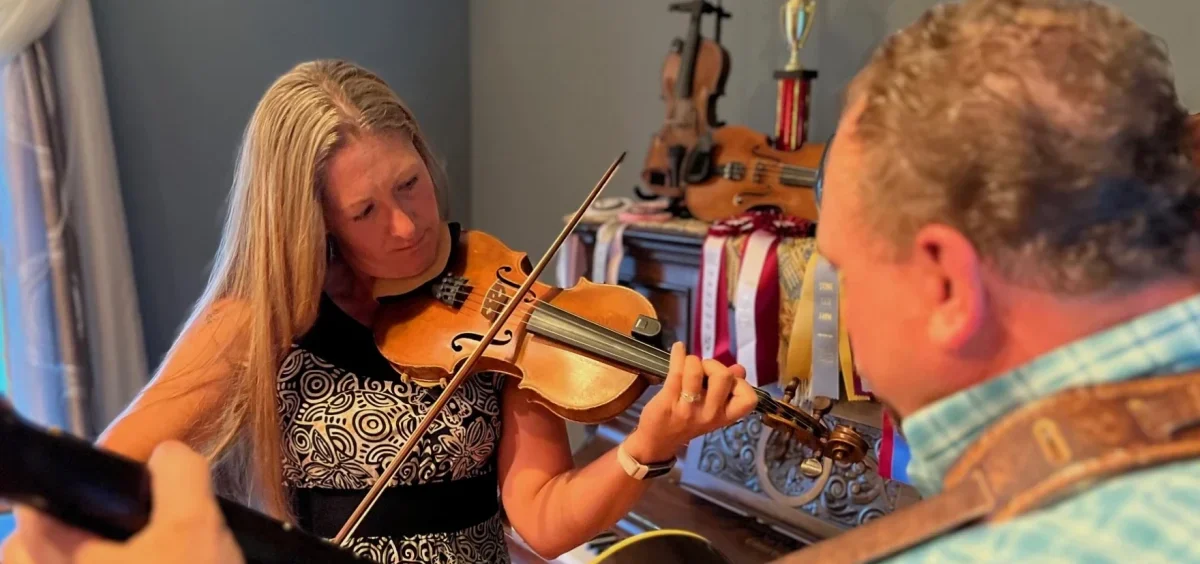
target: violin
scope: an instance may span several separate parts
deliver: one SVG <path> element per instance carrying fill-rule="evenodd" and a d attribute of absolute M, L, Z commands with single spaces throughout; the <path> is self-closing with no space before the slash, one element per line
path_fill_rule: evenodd
<path fill-rule="evenodd" d="M 655 195 L 674 198 L 680 197 L 690 171 L 704 172 L 709 166 L 706 159 L 708 147 L 706 135 L 712 127 L 721 125 L 716 116 L 716 100 L 723 94 L 730 67 L 730 55 L 719 42 L 720 21 L 731 16 L 728 12 L 703 0 L 671 5 L 671 11 L 685 11 L 690 13 L 688 33 L 685 41 L 674 40 L 662 67 L 661 96 L 666 105 L 666 117 L 661 127 L 652 137 L 641 175 L 642 182 Z M 703 38 L 700 33 L 701 17 L 708 13 L 716 13 L 716 39 Z"/>
<path fill-rule="evenodd" d="M 593 283 L 583 278 L 569 290 L 535 282 L 475 365 L 476 371 L 497 371 L 520 380 L 519 388 L 532 393 L 530 398 L 566 420 L 587 424 L 606 422 L 628 409 L 651 385 L 661 384 L 668 375 L 670 353 L 652 344 L 661 338 L 661 325 L 649 300 L 636 291 L 623 286 Z M 531 264 L 526 254 L 511 250 L 495 237 L 477 230 L 461 233 L 446 270 L 420 291 L 384 305 L 376 315 L 375 338 L 378 350 L 404 378 L 420 382 L 444 383 L 470 354 L 516 290 L 531 274 Z M 836 460 L 860 459 L 867 447 L 846 428 L 827 429 L 816 417 L 772 397 L 769 392 L 756 387 L 757 407 L 765 422 L 819 452 L 828 453 Z"/>
<path fill-rule="evenodd" d="M 145 466 L 131 459 L 101 450 L 90 443 L 65 433 L 42 429 L 21 418 L 7 401 L 0 400 L 0 497 L 32 507 L 74 527 L 114 541 L 126 541 L 148 523 L 152 506 L 150 476 Z M 371 561 L 233 501 L 218 497 L 220 510 L 246 561 L 251 564 L 319 563 L 338 564 L 367 564 Z"/>
<path fill-rule="evenodd" d="M 650 301 L 632 289 L 583 281 L 566 290 L 537 282 L 544 268 L 624 160 L 624 152 L 613 163 L 535 266 L 524 253 L 514 251 L 492 236 L 476 230 L 461 232 L 449 223 L 439 239 L 437 274 L 424 273 L 414 279 L 376 282 L 375 296 L 381 305 L 372 324 L 377 348 L 404 380 L 442 384 L 443 390 L 333 540 L 343 545 L 360 524 L 404 460 L 464 380 L 480 371 L 497 371 L 520 380 L 518 387 L 558 416 L 582 423 L 601 423 L 623 413 L 650 385 L 664 382 L 670 366 L 670 354 L 649 343 L 662 335 Z M 850 462 L 861 460 L 869 447 L 859 434 L 847 426 L 826 427 L 819 414 L 809 414 L 758 389 L 756 410 L 762 414 L 764 423 L 788 434 L 812 448 L 819 455 Z"/>
<path fill-rule="evenodd" d="M 786 215 L 816 222 L 818 213 L 814 189 L 825 148 L 824 144 L 806 144 L 796 151 L 785 151 L 774 148 L 768 136 L 745 126 L 725 126 L 713 131 L 712 172 L 706 180 L 690 182 L 684 196 L 685 205 L 695 218 L 710 222 L 740 215 L 757 208 L 774 208 Z"/>

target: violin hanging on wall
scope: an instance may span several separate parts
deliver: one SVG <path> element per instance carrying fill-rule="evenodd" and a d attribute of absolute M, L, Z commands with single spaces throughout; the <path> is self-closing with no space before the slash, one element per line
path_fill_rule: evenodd
<path fill-rule="evenodd" d="M 715 221 L 740 215 L 754 209 L 774 208 L 789 216 L 816 222 L 818 217 L 814 190 L 824 151 L 825 144 L 806 144 L 794 151 L 776 150 L 768 136 L 745 126 L 726 126 L 714 130 L 710 174 L 703 180 L 689 182 L 684 194 L 685 205 L 693 216 L 704 221 Z"/>
<path fill-rule="evenodd" d="M 730 67 L 730 55 L 720 44 L 720 21 L 731 17 L 727 11 L 706 1 L 697 0 L 671 5 L 670 11 L 690 13 L 687 40 L 675 39 L 662 67 L 662 98 L 666 105 L 666 117 L 660 129 L 654 135 L 640 176 L 646 188 L 655 195 L 662 197 L 680 198 L 690 170 L 705 172 L 711 167 L 706 158 L 710 145 L 707 141 L 710 130 L 721 125 L 716 116 L 716 101 L 723 94 Z M 714 39 L 701 36 L 700 27 L 703 14 L 716 14 Z"/>

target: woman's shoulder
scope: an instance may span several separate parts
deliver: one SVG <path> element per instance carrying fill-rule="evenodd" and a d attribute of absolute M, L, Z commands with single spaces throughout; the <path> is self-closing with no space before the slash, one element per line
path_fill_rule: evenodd
<path fill-rule="evenodd" d="M 253 310 L 249 301 L 241 298 L 218 298 L 208 305 L 202 308 L 197 317 L 198 325 L 213 330 L 237 332 L 245 331 L 251 321 Z"/>
<path fill-rule="evenodd" d="M 206 305 L 200 305 L 187 323 L 174 348 L 176 356 L 189 356 L 212 357 L 221 353 L 244 348 L 247 345 L 252 313 L 252 308 L 247 301 L 236 299 L 217 299 Z"/>

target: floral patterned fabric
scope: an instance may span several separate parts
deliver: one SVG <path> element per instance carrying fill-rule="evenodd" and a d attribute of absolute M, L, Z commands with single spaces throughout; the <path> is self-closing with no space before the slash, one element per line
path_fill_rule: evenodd
<path fill-rule="evenodd" d="M 291 488 L 324 488 L 366 491 L 373 485 L 444 389 L 441 385 L 425 386 L 398 378 L 375 349 L 368 329 L 356 323 L 326 299 L 314 330 L 293 348 L 280 367 L 277 389 L 282 427 L 285 484 Z M 495 472 L 501 421 L 500 396 L 504 375 L 484 372 L 468 379 L 460 386 L 393 477 L 388 486 L 424 484 L 468 479 Z M 419 535 L 355 538 L 351 547 L 358 554 L 386 564 L 406 562 L 434 563 L 509 562 L 502 521 L 498 513 L 490 519 L 460 531 Z"/>

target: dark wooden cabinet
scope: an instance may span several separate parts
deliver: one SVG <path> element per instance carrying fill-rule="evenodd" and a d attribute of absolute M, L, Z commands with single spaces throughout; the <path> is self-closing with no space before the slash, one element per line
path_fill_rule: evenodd
<path fill-rule="evenodd" d="M 755 414 L 737 425 L 697 439 L 678 453 L 679 463 L 669 477 L 657 479 L 636 506 L 613 529 L 618 538 L 656 529 L 685 529 L 704 536 L 733 561 L 740 563 L 765 562 L 893 510 L 916 499 L 916 493 L 906 485 L 882 479 L 875 470 L 874 452 L 864 464 L 844 465 L 826 461 L 819 475 L 805 476 L 797 470 L 807 454 L 794 448 L 771 447 Z M 623 236 L 624 255 L 620 268 L 619 283 L 639 291 L 654 304 L 663 327 L 665 346 L 675 341 L 692 342 L 693 314 L 701 263 L 702 231 L 671 226 L 627 226 Z M 614 448 L 636 425 L 642 406 L 659 388 L 653 387 L 632 407 L 612 421 L 589 429 L 588 441 L 576 452 L 576 465 L 584 465 Z M 876 403 L 838 403 L 828 420 L 852 425 L 867 437 L 876 452 L 880 434 L 880 413 Z M 583 223 L 577 228 L 587 257 L 591 257 L 598 224 Z"/>
<path fill-rule="evenodd" d="M 700 249 L 695 238 L 688 235 L 648 231 L 627 231 L 625 257 L 621 265 L 620 278 L 621 283 L 640 292 L 648 298 L 655 307 L 664 330 L 664 341 L 668 347 L 675 341 L 691 343 L 692 315 L 692 304 L 695 298 L 701 259 Z M 581 231 L 583 235 L 584 245 L 589 251 L 593 248 L 595 233 L 584 227 Z"/>

